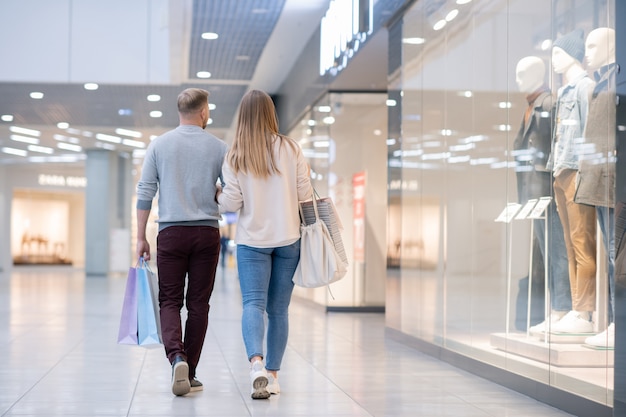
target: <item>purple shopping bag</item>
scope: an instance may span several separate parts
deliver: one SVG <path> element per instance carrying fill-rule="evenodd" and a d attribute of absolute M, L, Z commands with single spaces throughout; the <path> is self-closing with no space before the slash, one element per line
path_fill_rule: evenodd
<path fill-rule="evenodd" d="M 125 344 L 138 345 L 138 340 L 137 300 L 137 279 L 136 268 L 133 267 L 129 268 L 123 305 L 118 336 L 118 344 Z"/>

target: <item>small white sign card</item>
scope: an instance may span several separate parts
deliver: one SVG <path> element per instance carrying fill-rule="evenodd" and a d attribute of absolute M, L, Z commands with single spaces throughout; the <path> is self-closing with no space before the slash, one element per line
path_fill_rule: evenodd
<path fill-rule="evenodd" d="M 522 208 L 517 214 L 515 217 L 516 220 L 519 220 L 526 219 L 529 214 L 535 206 L 539 200 L 535 199 L 530 199 Z"/>
<path fill-rule="evenodd" d="M 503 222 L 507 223 L 511 222 L 511 221 L 522 206 L 521 204 L 517 203 L 508 203 L 504 210 L 503 210 L 495 220 L 497 222 Z"/>
<path fill-rule="evenodd" d="M 545 210 L 548 206 L 552 200 L 552 197 L 548 196 L 546 197 L 541 197 L 532 211 L 532 212 L 526 217 L 530 219 L 534 219 L 541 218 L 542 217 Z"/>

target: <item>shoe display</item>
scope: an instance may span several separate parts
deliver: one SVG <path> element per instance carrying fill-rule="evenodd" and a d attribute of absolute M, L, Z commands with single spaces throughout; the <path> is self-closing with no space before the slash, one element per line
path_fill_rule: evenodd
<path fill-rule="evenodd" d="M 268 373 L 268 384 L 267 389 L 270 394 L 279 394 L 280 392 L 280 387 L 278 381 L 278 376 L 274 376 L 272 373 Z"/>
<path fill-rule="evenodd" d="M 596 335 L 585 338 L 585 344 L 588 345 L 599 348 L 608 348 L 606 349 L 614 348 L 615 342 L 615 328 L 614 323 L 611 323 L 605 331 Z"/>
<path fill-rule="evenodd" d="M 190 392 L 191 387 L 190 382 L 188 377 L 189 373 L 189 367 L 185 359 L 181 356 L 176 356 L 172 364 L 172 393 L 177 396 L 185 395 Z"/>
<path fill-rule="evenodd" d="M 195 378 L 191 379 L 190 380 L 190 392 L 195 392 L 204 390 L 203 389 L 203 385 L 200 381 Z"/>
<path fill-rule="evenodd" d="M 268 381 L 268 376 L 264 366 L 261 361 L 258 360 L 251 364 L 250 376 L 251 384 L 252 385 L 251 396 L 254 399 L 266 399 L 270 397 L 270 393 L 267 389 Z"/>
<path fill-rule="evenodd" d="M 551 331 L 552 327 L 562 318 L 566 315 L 567 311 L 559 311 L 553 310 L 547 318 L 542 322 L 536 325 L 530 327 L 529 330 L 532 333 L 543 333 L 547 331 Z"/>
<path fill-rule="evenodd" d="M 551 331 L 553 333 L 573 333 L 577 334 L 582 333 L 593 333 L 593 324 L 589 318 L 589 314 L 585 312 L 580 312 L 572 310 L 566 314 L 563 318 L 553 325 Z"/>

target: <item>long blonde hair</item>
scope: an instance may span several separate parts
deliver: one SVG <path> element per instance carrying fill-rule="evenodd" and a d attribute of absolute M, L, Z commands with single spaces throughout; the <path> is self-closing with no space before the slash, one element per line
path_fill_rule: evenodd
<path fill-rule="evenodd" d="M 227 156 L 228 161 L 235 173 L 242 172 L 261 178 L 266 178 L 274 174 L 281 174 L 276 163 L 276 158 L 273 151 L 273 146 L 276 140 L 280 141 L 281 146 L 285 143 L 296 150 L 298 144 L 292 139 L 278 133 L 278 121 L 272 99 L 267 93 L 259 90 L 251 90 L 241 99 L 235 137 Z"/>

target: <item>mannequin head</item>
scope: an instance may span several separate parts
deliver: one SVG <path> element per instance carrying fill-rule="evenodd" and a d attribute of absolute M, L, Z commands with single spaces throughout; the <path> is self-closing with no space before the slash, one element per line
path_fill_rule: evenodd
<path fill-rule="evenodd" d="M 516 82 L 520 91 L 527 94 L 530 94 L 538 90 L 544 84 L 545 70 L 545 64 L 541 58 L 534 56 L 529 56 L 521 59 L 516 66 Z"/>
<path fill-rule="evenodd" d="M 585 48 L 585 57 L 589 70 L 596 70 L 603 66 L 615 62 L 615 31 L 610 28 L 599 28 L 590 32 L 586 39 Z"/>
<path fill-rule="evenodd" d="M 574 66 L 580 66 L 584 57 L 585 49 L 582 30 L 577 29 L 559 38 L 554 42 L 552 52 L 552 62 L 553 68 L 556 73 L 564 73 Z"/>

